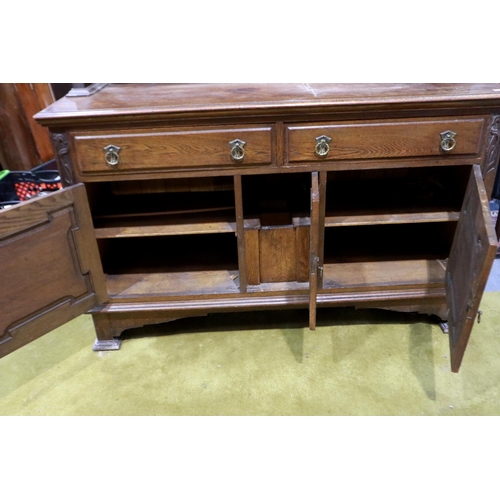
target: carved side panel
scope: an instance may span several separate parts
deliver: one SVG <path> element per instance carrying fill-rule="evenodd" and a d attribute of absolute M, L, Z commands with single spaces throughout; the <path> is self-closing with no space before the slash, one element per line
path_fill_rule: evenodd
<path fill-rule="evenodd" d="M 485 159 L 482 166 L 482 173 L 488 198 L 491 197 L 497 169 L 500 157 L 500 115 L 493 115 L 490 123 L 488 139 Z"/>
<path fill-rule="evenodd" d="M 64 186 L 69 186 L 75 184 L 76 182 L 74 174 L 73 165 L 69 149 L 68 133 L 52 133 L 51 138 L 56 154 L 56 159 L 58 167 Z"/>

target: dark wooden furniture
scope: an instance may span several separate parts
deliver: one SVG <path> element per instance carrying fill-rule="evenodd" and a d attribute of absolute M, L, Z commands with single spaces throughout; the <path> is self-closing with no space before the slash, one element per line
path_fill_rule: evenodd
<path fill-rule="evenodd" d="M 29 170 L 54 158 L 54 154 L 48 130 L 35 122 L 33 115 L 54 102 L 51 86 L 46 83 L 0 83 L 0 164 L 4 169 L 15 170 Z"/>
<path fill-rule="evenodd" d="M 0 354 L 5 354 L 84 311 L 92 312 L 97 332 L 96 349 L 118 349 L 120 332 L 128 328 L 214 312 L 309 307 L 311 329 L 315 328 L 317 307 L 343 306 L 372 307 L 435 314 L 449 324 L 452 371 L 459 369 L 496 250 L 496 240 L 488 205 L 500 151 L 500 85 L 483 84 L 348 85 L 318 84 L 208 84 L 176 85 L 109 85 L 89 97 L 65 97 L 34 117 L 49 128 L 66 190 L 0 213 L 0 269 L 4 284 L 0 338 Z"/>

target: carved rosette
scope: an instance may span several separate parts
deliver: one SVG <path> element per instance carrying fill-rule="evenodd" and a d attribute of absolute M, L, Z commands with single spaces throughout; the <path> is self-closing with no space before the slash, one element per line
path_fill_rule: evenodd
<path fill-rule="evenodd" d="M 59 169 L 64 186 L 75 184 L 75 181 L 73 167 L 71 156 L 69 150 L 68 137 L 66 133 L 53 133 L 51 136 L 52 142 L 57 155 L 56 158 Z"/>
<path fill-rule="evenodd" d="M 486 151 L 485 160 L 482 171 L 488 195 L 490 196 L 495 178 L 495 174 L 500 158 L 500 115 L 494 115 L 490 124 L 489 133 Z"/>

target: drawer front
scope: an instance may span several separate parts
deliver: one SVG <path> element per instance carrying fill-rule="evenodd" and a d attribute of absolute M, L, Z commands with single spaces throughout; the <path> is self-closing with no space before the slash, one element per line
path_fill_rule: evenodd
<path fill-rule="evenodd" d="M 288 163 L 336 160 L 356 160 L 407 157 L 423 157 L 436 156 L 443 157 L 459 155 L 479 155 L 484 118 L 472 118 L 468 119 L 421 120 L 347 124 L 343 123 L 336 124 L 300 125 L 288 126 L 286 130 L 287 144 L 287 159 Z M 446 152 L 442 145 L 443 138 L 441 134 L 449 131 L 453 132 L 453 138 L 443 143 L 444 148 L 452 148 Z M 326 136 L 325 140 L 328 146 L 321 144 L 316 148 L 321 136 Z"/>
<path fill-rule="evenodd" d="M 272 165 L 274 161 L 273 148 L 273 127 L 259 127 L 243 128 L 207 129 L 157 129 L 109 132 L 86 132 L 72 135 L 74 157 L 77 169 L 83 174 L 140 172 L 155 171 L 159 169 L 171 170 L 194 169 L 208 167 L 229 167 L 238 168 L 247 166 Z M 236 140 L 242 141 L 245 145 L 234 148 L 235 144 L 229 144 Z"/>

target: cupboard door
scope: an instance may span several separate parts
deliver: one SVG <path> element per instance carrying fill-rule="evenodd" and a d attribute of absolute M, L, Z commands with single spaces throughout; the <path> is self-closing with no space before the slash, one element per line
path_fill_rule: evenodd
<path fill-rule="evenodd" d="M 451 367 L 453 372 L 458 372 L 460 367 L 487 280 L 497 250 L 497 242 L 489 209 L 489 204 L 479 165 L 474 165 L 464 200 L 459 221 L 451 249 L 446 272 L 446 291 L 449 314 L 448 318 L 451 356 Z"/>
<path fill-rule="evenodd" d="M 324 217 L 325 211 L 326 177 L 326 173 L 322 173 L 312 172 L 311 202 L 311 218 L 310 241 L 310 265 L 309 288 L 309 326 L 311 330 L 315 330 L 316 326 L 316 318 L 317 298 L 318 288 L 322 288 L 322 270 L 324 249 L 323 248 Z"/>
<path fill-rule="evenodd" d="M 0 212 L 0 273 L 2 284 L 0 295 L 0 358 L 107 300 L 105 282 L 84 186 L 78 184 L 49 195 L 31 200 Z"/>

